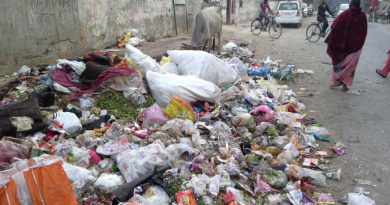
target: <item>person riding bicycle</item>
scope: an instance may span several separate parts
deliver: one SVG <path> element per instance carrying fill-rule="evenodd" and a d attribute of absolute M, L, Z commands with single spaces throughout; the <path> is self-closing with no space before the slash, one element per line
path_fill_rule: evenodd
<path fill-rule="evenodd" d="M 270 20 L 269 20 L 267 11 L 273 15 L 273 13 L 269 6 L 268 1 L 269 0 L 264 0 L 264 2 L 260 4 L 260 12 L 259 14 L 260 22 L 263 22 L 263 19 L 265 19 L 265 24 L 263 28 L 261 28 L 265 30 Z"/>
<path fill-rule="evenodd" d="M 327 29 L 329 25 L 326 14 L 326 11 L 332 16 L 334 17 L 333 13 L 330 10 L 326 2 L 326 0 L 321 0 L 321 2 L 319 6 L 318 5 L 317 21 L 321 22 L 323 25 L 322 24 L 321 36 L 324 37 Z"/>

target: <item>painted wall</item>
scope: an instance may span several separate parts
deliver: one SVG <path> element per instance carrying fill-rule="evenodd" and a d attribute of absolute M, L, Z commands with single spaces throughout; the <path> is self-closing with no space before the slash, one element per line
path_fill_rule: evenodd
<path fill-rule="evenodd" d="M 6 0 L 0 0 L 0 75 L 14 72 L 22 65 L 33 65 L 53 63 L 57 59 L 77 55 L 82 55 L 89 51 L 115 45 L 117 37 L 132 28 L 138 28 L 146 35 L 147 39 L 163 38 L 176 35 L 173 0 L 116 0 L 112 1 L 104 0 L 18 0 L 14 1 Z M 200 0 L 187 0 L 187 8 L 193 13 L 200 9 Z M 189 8 L 190 5 L 199 7 Z"/>

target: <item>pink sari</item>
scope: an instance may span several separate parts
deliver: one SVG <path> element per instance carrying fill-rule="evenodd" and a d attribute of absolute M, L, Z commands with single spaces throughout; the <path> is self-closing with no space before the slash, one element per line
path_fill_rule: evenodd
<path fill-rule="evenodd" d="M 337 84 L 341 83 L 345 85 L 350 86 L 352 85 L 356 68 L 360 57 L 361 51 L 361 49 L 357 51 L 348 55 L 343 61 L 338 64 L 333 66 L 332 72 L 332 80 L 333 84 Z"/>

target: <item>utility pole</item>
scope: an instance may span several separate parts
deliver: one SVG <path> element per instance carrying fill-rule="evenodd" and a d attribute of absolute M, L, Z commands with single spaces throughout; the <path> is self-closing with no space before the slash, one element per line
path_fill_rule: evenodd
<path fill-rule="evenodd" d="M 227 25 L 231 24 L 231 20 L 232 6 L 232 0 L 227 0 L 226 15 L 226 23 Z"/>

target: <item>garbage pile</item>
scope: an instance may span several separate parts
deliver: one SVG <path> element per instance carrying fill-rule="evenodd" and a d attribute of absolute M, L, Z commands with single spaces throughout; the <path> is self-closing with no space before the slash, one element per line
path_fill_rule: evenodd
<path fill-rule="evenodd" d="M 142 46 L 145 41 L 144 37 L 143 36 L 139 30 L 135 29 L 128 29 L 130 30 L 123 35 L 118 37 L 117 39 L 118 43 L 118 47 L 121 48 L 125 47 L 125 46 L 127 43 L 133 46 Z"/>
<path fill-rule="evenodd" d="M 68 204 L 98 205 L 103 204 L 176 204 L 180 205 L 213 204 L 271 204 L 336 204 L 330 193 L 319 193 L 320 188 L 327 185 L 327 180 L 340 180 L 341 170 L 328 169 L 329 158 L 345 154 L 345 147 L 339 143 L 330 150 L 321 149 L 315 140 L 331 141 L 330 133 L 313 119 L 305 114 L 305 105 L 298 100 L 294 92 L 285 85 L 280 85 L 272 73 L 253 75 L 254 60 L 232 52 L 226 53 L 222 59 L 202 51 L 171 50 L 159 63 L 130 44 L 126 44 L 126 56 L 122 57 L 109 52 L 94 52 L 81 58 L 61 59 L 54 65 L 31 69 L 26 66 L 22 67 L 3 93 L 0 112 L 0 126 L 3 138 L 0 144 L 0 193 L 0 201 L 5 204 L 53 204 L 56 200 Z M 368 203 L 375 203 L 360 192 L 350 194 L 348 204 L 359 204 L 356 200 L 360 197 Z M 284 67 L 268 59 L 254 67 L 269 66 L 283 73 Z M 294 66 L 287 66 L 291 75 L 297 72 Z M 237 51 L 249 53 L 242 48 Z M 101 97 L 110 92 L 107 98 Z"/>

